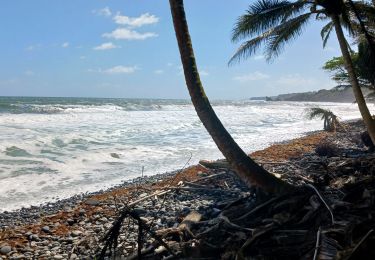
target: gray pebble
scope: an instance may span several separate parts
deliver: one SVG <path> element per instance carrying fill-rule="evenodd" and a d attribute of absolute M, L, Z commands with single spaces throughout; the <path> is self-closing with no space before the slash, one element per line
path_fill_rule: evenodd
<path fill-rule="evenodd" d="M 76 230 L 75 230 L 71 232 L 71 236 L 73 237 L 77 237 L 81 235 L 82 235 L 82 231 Z"/>
<path fill-rule="evenodd" d="M 95 206 L 100 205 L 100 201 L 93 199 L 90 199 L 86 200 L 85 204 L 92 206 Z"/>
<path fill-rule="evenodd" d="M 0 249 L 0 253 L 3 254 L 7 254 L 11 252 L 12 251 L 11 246 L 5 245 L 7 246 L 2 246 Z"/>
<path fill-rule="evenodd" d="M 43 226 L 41 229 L 42 231 L 46 233 L 50 233 L 50 229 L 49 226 Z"/>

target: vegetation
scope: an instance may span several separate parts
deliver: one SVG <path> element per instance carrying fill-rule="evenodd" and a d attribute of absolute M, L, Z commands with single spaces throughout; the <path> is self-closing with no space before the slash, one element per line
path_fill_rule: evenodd
<path fill-rule="evenodd" d="M 278 56 L 287 43 L 301 35 L 305 26 L 313 19 L 321 21 L 327 21 L 327 23 L 322 29 L 321 33 L 323 40 L 323 46 L 327 42 L 333 29 L 335 29 L 336 35 L 343 57 L 344 64 L 361 114 L 372 140 L 375 141 L 375 121 L 372 117 L 365 101 L 350 54 L 347 41 L 344 35 L 342 27 L 346 28 L 350 34 L 355 35 L 356 31 L 353 29 L 355 25 L 360 24 L 359 20 L 357 24 L 353 23 L 353 19 L 356 15 L 353 5 L 361 10 L 359 14 L 363 16 L 372 12 L 373 8 L 364 2 L 356 3 L 357 6 L 344 0 L 317 0 L 311 1 L 299 0 L 295 1 L 269 0 L 259 0 L 252 4 L 244 15 L 240 16 L 233 30 L 232 39 L 235 43 L 247 39 L 238 49 L 230 60 L 229 64 L 242 59 L 247 58 L 256 52 L 264 45 L 264 53 L 267 60 L 270 61 Z"/>
<path fill-rule="evenodd" d="M 363 88 L 369 89 L 372 92 L 366 97 L 371 97 L 375 96 L 375 73 L 370 73 L 375 71 L 375 65 L 374 61 L 366 61 L 366 55 L 359 55 L 359 53 L 352 53 L 351 55 L 360 86 Z M 347 88 L 351 87 L 350 82 L 349 76 L 345 68 L 343 57 L 335 57 L 328 61 L 324 64 L 323 69 L 332 74 L 332 79 L 339 84 L 335 88 Z"/>
<path fill-rule="evenodd" d="M 183 5 L 183 0 L 170 0 L 170 3 L 174 26 L 178 44 L 186 82 L 192 102 L 200 119 L 218 147 L 241 179 L 250 186 L 260 187 L 267 192 L 279 194 L 285 193 L 295 188 L 277 178 L 262 167 L 254 162 L 238 145 L 224 127 L 214 111 L 206 95 L 201 82 L 195 58 Z"/>
<path fill-rule="evenodd" d="M 341 125 L 340 124 L 338 118 L 332 111 L 325 109 L 317 107 L 309 109 L 308 114 L 308 118 L 311 120 L 315 118 L 319 118 L 319 117 L 324 121 L 324 125 L 323 129 L 326 131 L 330 131 L 331 132 L 336 130 L 337 126 Z"/>

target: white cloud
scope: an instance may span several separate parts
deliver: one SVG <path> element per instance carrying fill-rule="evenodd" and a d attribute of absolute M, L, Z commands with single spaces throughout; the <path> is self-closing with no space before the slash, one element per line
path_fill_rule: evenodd
<path fill-rule="evenodd" d="M 163 74 L 164 72 L 164 70 L 158 69 L 159 70 L 155 70 L 154 73 L 155 74 Z"/>
<path fill-rule="evenodd" d="M 69 47 L 70 43 L 68 42 L 64 42 L 61 46 L 63 48 L 65 48 Z"/>
<path fill-rule="evenodd" d="M 35 45 L 30 45 L 25 48 L 25 50 L 29 51 L 33 51 L 41 48 L 43 46 L 41 44 L 37 44 Z"/>
<path fill-rule="evenodd" d="M 104 8 L 97 10 L 93 10 L 92 13 L 100 16 L 104 16 L 108 17 L 112 15 L 112 13 L 109 7 L 104 7 Z"/>
<path fill-rule="evenodd" d="M 271 77 L 270 76 L 261 72 L 257 71 L 254 72 L 234 77 L 233 79 L 235 80 L 244 83 L 242 82 L 254 81 L 266 79 Z"/>
<path fill-rule="evenodd" d="M 130 17 L 121 15 L 118 13 L 113 19 L 117 24 L 130 26 L 133 27 L 140 27 L 145 25 L 154 24 L 158 22 L 159 20 L 159 18 L 154 15 L 148 14 L 150 13 L 145 13 L 141 15 L 138 17 Z"/>
<path fill-rule="evenodd" d="M 260 60 L 264 59 L 264 56 L 262 55 L 256 55 L 258 56 L 254 56 L 253 59 L 256 60 Z"/>
<path fill-rule="evenodd" d="M 103 73 L 110 74 L 131 74 L 135 72 L 138 68 L 135 66 L 123 66 L 119 65 L 121 66 L 117 66 L 104 70 Z"/>
<path fill-rule="evenodd" d="M 27 76 L 33 76 L 36 74 L 31 70 L 27 70 L 23 73 Z"/>
<path fill-rule="evenodd" d="M 106 33 L 102 35 L 102 37 L 115 39 L 118 40 L 144 40 L 148 38 L 155 37 L 159 36 L 158 35 L 154 33 L 150 32 L 140 33 L 136 31 L 125 28 L 117 28 L 117 29 L 113 31 L 110 33 Z"/>
<path fill-rule="evenodd" d="M 208 72 L 204 70 L 200 70 L 199 72 L 200 76 L 207 76 L 210 74 Z"/>
<path fill-rule="evenodd" d="M 95 50 L 107 50 L 116 48 L 120 48 L 111 42 L 107 42 L 93 48 Z"/>

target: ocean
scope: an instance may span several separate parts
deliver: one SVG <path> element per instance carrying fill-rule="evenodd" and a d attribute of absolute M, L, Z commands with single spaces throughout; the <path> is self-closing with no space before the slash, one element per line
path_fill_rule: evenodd
<path fill-rule="evenodd" d="M 101 190 L 121 183 L 126 180 L 141 176 L 143 170 L 143 175 L 151 175 L 179 169 L 189 161 L 189 165 L 195 164 L 201 159 L 216 159 L 222 156 L 199 120 L 189 100 L 115 99 L 93 98 L 47 98 L 25 97 L 0 97 L 0 211 L 13 210 L 69 197 L 76 194 Z M 310 131 L 322 129 L 323 123 L 319 120 L 308 120 L 305 115 L 306 109 L 316 106 L 329 108 L 343 120 L 358 118 L 360 116 L 356 104 L 342 103 L 275 102 L 241 100 L 237 101 L 212 101 L 213 107 L 222 121 L 239 145 L 248 153 L 264 148 L 273 143 L 299 137 Z M 374 105 L 370 104 L 370 109 L 374 112 Z"/>

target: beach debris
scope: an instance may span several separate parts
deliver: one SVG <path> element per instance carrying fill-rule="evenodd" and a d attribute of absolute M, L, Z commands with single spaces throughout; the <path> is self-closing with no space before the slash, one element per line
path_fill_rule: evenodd
<path fill-rule="evenodd" d="M 318 133 L 310 138 L 304 137 L 307 149 L 303 148 L 298 140 L 285 144 L 277 144 L 263 152 L 257 152 L 257 160 L 267 170 L 278 174 L 282 179 L 305 188 L 296 193 L 277 197 L 259 197 L 255 191 L 249 189 L 233 174 L 232 170 L 220 162 L 220 167 L 212 167 L 208 164 L 189 167 L 185 171 L 136 179 L 125 186 L 85 197 L 80 196 L 45 207 L 25 209 L 15 213 L 8 212 L 0 214 L 0 247 L 11 246 L 11 252 L 0 256 L 4 259 L 12 258 L 31 259 L 52 259 L 56 257 L 64 259 L 98 258 L 104 249 L 104 259 L 109 259 L 113 256 L 117 259 L 161 259 L 202 258 L 207 259 L 263 258 L 274 259 L 314 259 L 333 259 L 337 258 L 364 259 L 375 259 L 374 232 L 375 198 L 375 154 L 368 152 L 358 140 L 362 125 L 355 123 L 350 128 L 330 134 Z M 317 155 L 314 147 L 323 140 L 337 145 L 337 154 L 332 157 Z M 116 243 L 106 245 L 105 234 L 117 234 Z M 43 226 L 48 226 L 52 232 L 48 233 L 42 231 Z M 119 216 L 124 215 L 121 224 L 117 221 Z"/>

